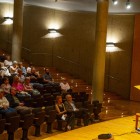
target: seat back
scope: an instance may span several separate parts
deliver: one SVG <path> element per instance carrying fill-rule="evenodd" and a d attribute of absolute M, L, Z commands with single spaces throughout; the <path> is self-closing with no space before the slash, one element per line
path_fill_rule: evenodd
<path fill-rule="evenodd" d="M 73 98 L 74 98 L 75 95 L 79 93 L 77 92 L 71 92 L 72 99 Z"/>
<path fill-rule="evenodd" d="M 27 99 L 30 99 L 32 97 L 28 96 L 21 96 L 20 98 L 23 102 Z"/>
<path fill-rule="evenodd" d="M 44 100 L 46 99 L 44 98 L 51 96 L 51 93 L 45 93 L 44 95 L 43 93 Z"/>
<path fill-rule="evenodd" d="M 74 97 L 73 101 L 74 100 L 76 102 L 80 102 L 81 100 L 81 96 L 77 94 L 75 94 Z"/>
<path fill-rule="evenodd" d="M 39 94 L 43 95 L 43 87 L 39 85 L 38 86 L 37 85 L 35 89 L 36 89 L 41 93 Z"/>
<path fill-rule="evenodd" d="M 94 100 L 93 102 L 92 100 L 92 105 L 93 103 L 95 108 L 97 105 L 96 104 L 100 102 L 98 100 Z"/>
<path fill-rule="evenodd" d="M 43 84 L 43 77 L 39 78 L 37 78 L 37 82 L 41 84 Z"/>
<path fill-rule="evenodd" d="M 61 94 L 61 86 L 54 86 L 54 91 L 56 92 L 60 92 Z"/>
<path fill-rule="evenodd" d="M 92 114 L 94 109 L 94 104 L 88 104 L 87 107 L 89 113 Z"/>
<path fill-rule="evenodd" d="M 32 98 L 28 98 L 24 100 L 24 102 L 25 106 L 29 107 L 33 107 L 33 103 L 34 99 Z"/>
<path fill-rule="evenodd" d="M 62 94 L 59 92 L 55 93 L 53 93 L 54 99 L 55 100 L 57 96 L 60 96 Z"/>
<path fill-rule="evenodd" d="M 0 113 L 0 134 L 2 134 L 4 130 L 6 121 L 5 119 L 2 119 L 2 115 Z"/>
<path fill-rule="evenodd" d="M 66 95 L 71 94 L 68 92 L 64 93 L 62 93 L 62 96 L 63 102 L 66 101 Z"/>
<path fill-rule="evenodd" d="M 54 122 L 56 118 L 56 114 L 57 112 L 54 108 L 53 106 L 47 106 L 45 109 L 47 117 L 46 118 L 46 123 L 50 123 Z"/>
<path fill-rule="evenodd" d="M 97 109 L 94 110 L 95 115 L 96 114 L 99 114 L 101 111 L 102 107 L 102 103 L 97 103 L 96 105 Z"/>
<path fill-rule="evenodd" d="M 91 101 L 84 101 L 83 106 L 84 104 L 84 108 L 87 108 L 88 105 L 91 104 Z"/>
<path fill-rule="evenodd" d="M 43 112 L 41 108 L 36 108 L 32 110 L 32 113 L 35 114 L 35 118 L 33 123 L 35 124 L 33 125 L 39 126 L 44 123 L 45 119 L 45 115 L 46 113 L 44 110 Z"/>
<path fill-rule="evenodd" d="M 54 103 L 54 96 L 48 96 L 48 98 L 47 96 L 45 100 L 48 101 L 46 102 L 46 106 L 52 106 Z"/>
<path fill-rule="evenodd" d="M 53 86 L 45 86 L 46 93 L 51 93 L 52 95 L 53 91 Z"/>
<path fill-rule="evenodd" d="M 82 98 L 82 102 L 87 101 L 88 101 L 89 95 L 90 94 L 84 94 Z"/>
<path fill-rule="evenodd" d="M 85 93 L 87 92 L 80 92 L 81 97 L 83 97 L 83 95 L 87 94 Z"/>
<path fill-rule="evenodd" d="M 41 94 L 35 94 L 37 95 L 33 94 L 32 95 L 33 100 L 34 98 L 34 102 L 37 98 L 41 97 Z"/>
<path fill-rule="evenodd" d="M 82 102 L 76 102 L 75 104 L 76 108 L 81 109 L 83 106 Z"/>
<path fill-rule="evenodd" d="M 38 99 L 37 97 L 34 103 L 34 106 L 35 108 L 42 107 L 44 102 L 44 98 L 43 97 L 39 97 Z"/>
<path fill-rule="evenodd" d="M 22 110 L 20 113 L 21 118 L 20 118 L 23 122 L 20 123 L 22 128 L 25 129 L 29 129 L 29 127 L 33 124 L 34 118 L 35 115 L 33 114 L 31 114 L 31 110 Z"/>
<path fill-rule="evenodd" d="M 10 124 L 6 126 L 7 131 L 8 133 L 11 132 L 15 132 L 15 130 L 17 130 L 19 126 L 20 116 L 18 116 L 16 112 L 8 112 L 10 113 L 6 113 L 5 117 L 6 119 L 6 123 L 8 123 Z"/>

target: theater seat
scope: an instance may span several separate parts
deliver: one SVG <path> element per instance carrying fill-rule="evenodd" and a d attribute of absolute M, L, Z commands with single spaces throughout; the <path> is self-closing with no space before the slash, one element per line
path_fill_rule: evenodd
<path fill-rule="evenodd" d="M 46 89 L 45 93 L 51 93 L 52 95 L 53 91 L 53 86 L 45 86 L 45 91 Z"/>
<path fill-rule="evenodd" d="M 54 86 L 53 90 L 55 91 L 53 92 L 57 92 L 61 93 L 61 86 Z"/>
<path fill-rule="evenodd" d="M 20 116 L 18 116 L 16 112 L 8 112 L 10 113 L 6 113 L 5 117 L 6 121 L 6 128 L 8 135 L 8 140 L 14 140 L 14 132 L 19 128 Z"/>
<path fill-rule="evenodd" d="M 46 120 L 47 128 L 47 133 L 51 134 L 52 133 L 53 133 L 51 129 L 52 127 L 52 123 L 55 121 L 56 117 L 56 113 L 57 113 L 53 106 L 47 106 L 45 109 L 46 113 L 45 117 L 46 115 L 46 119 L 44 120 Z"/>
<path fill-rule="evenodd" d="M 82 98 L 81 96 L 81 100 L 84 104 L 85 101 L 88 101 L 89 95 L 90 94 L 83 94 Z"/>
<path fill-rule="evenodd" d="M 33 123 L 34 119 L 34 116 L 36 115 L 32 114 L 31 115 L 31 110 L 22 110 L 20 113 L 21 118 L 20 119 L 20 125 L 22 128 L 23 132 L 22 139 L 20 140 L 25 140 L 29 139 L 27 138 L 28 134 L 28 130 L 30 126 L 31 127 Z"/>
<path fill-rule="evenodd" d="M 48 103 L 47 98 L 47 97 L 51 97 L 51 94 L 49 93 L 45 93 L 44 95 L 43 93 L 44 101 L 43 106 L 47 106 L 47 101 Z"/>
<path fill-rule="evenodd" d="M 73 99 L 76 94 L 78 95 L 78 92 L 71 92 L 71 95 Z"/>
<path fill-rule="evenodd" d="M 54 99 L 55 100 L 57 96 L 61 96 L 61 93 L 59 92 L 55 93 L 53 93 Z"/>
<path fill-rule="evenodd" d="M 75 94 L 73 99 L 75 103 L 78 102 L 82 101 L 81 100 L 81 96 L 77 94 Z"/>
<path fill-rule="evenodd" d="M 43 87 L 39 85 L 37 86 L 33 89 L 37 89 L 40 93 L 42 96 L 43 94 Z"/>
<path fill-rule="evenodd" d="M 2 134 L 4 130 L 6 121 L 5 119 L 2 119 L 2 115 L 0 113 L 0 134 Z"/>
<path fill-rule="evenodd" d="M 35 132 L 35 136 L 38 137 L 42 136 L 40 134 L 40 125 L 44 123 L 45 119 L 46 112 L 44 110 L 43 112 L 41 108 L 36 108 L 32 110 L 32 112 L 35 116 L 34 121 L 33 123 L 36 128 Z"/>
<path fill-rule="evenodd" d="M 35 98 L 33 102 L 33 107 L 38 108 L 38 107 L 42 108 L 43 107 L 44 99 L 43 97 L 38 97 L 40 98 Z"/>
<path fill-rule="evenodd" d="M 33 107 L 33 103 L 34 99 L 32 98 L 28 98 L 24 100 L 24 102 L 25 106 L 29 107 Z"/>
<path fill-rule="evenodd" d="M 102 107 L 102 103 L 97 103 L 94 109 L 95 120 L 99 120 L 99 115 L 98 115 L 101 111 Z"/>
<path fill-rule="evenodd" d="M 83 97 L 83 95 L 87 94 L 85 93 L 87 92 L 80 92 L 81 97 Z"/>
<path fill-rule="evenodd" d="M 50 106 L 54 105 L 54 96 L 47 96 L 49 97 L 45 97 L 45 106 Z"/>

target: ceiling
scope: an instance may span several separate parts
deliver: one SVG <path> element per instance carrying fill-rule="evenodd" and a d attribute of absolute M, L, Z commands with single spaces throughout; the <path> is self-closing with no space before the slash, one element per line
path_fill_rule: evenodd
<path fill-rule="evenodd" d="M 73 11 L 90 12 L 96 12 L 97 2 L 96 0 L 57 0 L 57 2 L 54 1 L 56 0 L 24 0 L 24 4 L 31 5 L 33 5 L 37 6 L 50 8 L 55 9 L 67 11 Z M 128 0 L 118 0 L 118 4 L 116 5 L 113 4 L 112 0 L 109 0 L 109 13 L 120 14 L 129 14 L 140 13 L 140 0 L 130 0 L 131 5 L 131 9 L 127 9 L 126 6 L 126 1 Z M 0 2 L 13 3 L 14 0 L 0 0 Z"/>

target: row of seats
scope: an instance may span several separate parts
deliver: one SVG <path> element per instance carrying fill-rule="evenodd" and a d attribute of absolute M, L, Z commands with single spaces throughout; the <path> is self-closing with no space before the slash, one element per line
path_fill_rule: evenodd
<path fill-rule="evenodd" d="M 5 119 L 2 119 L 2 117 L 0 114 L 0 133 L 1 135 L 6 128 L 8 135 L 8 140 L 14 140 L 14 132 L 20 127 L 21 127 L 23 131 L 22 140 L 27 140 L 28 138 L 28 130 L 32 125 L 35 126 L 36 130 L 35 131 L 35 136 L 37 137 L 41 136 L 40 133 L 40 127 L 45 121 L 47 125 L 47 133 L 52 133 L 52 124 L 56 119 L 56 113 L 57 113 L 54 106 L 48 106 L 43 110 L 40 108 L 36 108 L 32 110 L 32 114 L 30 110 L 25 110 L 21 111 L 19 115 L 15 112 L 11 112 L 6 114 Z M 95 119 L 98 119 L 98 114 L 101 112 L 102 104 L 98 102 L 100 101 L 93 101 L 92 105 L 90 101 L 85 101 L 84 104 L 81 102 L 77 102 L 76 105 L 78 109 L 83 108 L 85 108 L 89 114 L 90 115 L 94 113 L 95 117 Z M 58 130 L 62 130 L 62 123 L 65 121 L 61 120 L 58 120 Z M 75 119 L 79 119 L 81 118 L 77 118 Z"/>
<path fill-rule="evenodd" d="M 25 106 L 30 107 L 36 107 L 34 108 L 46 106 L 51 106 L 55 104 L 55 100 L 57 96 L 62 96 L 63 104 L 66 100 L 66 96 L 67 94 L 71 94 L 74 102 L 80 102 L 84 103 L 84 101 L 88 101 L 89 96 L 90 95 L 85 93 L 87 92 L 80 92 L 80 94 L 77 93 L 79 92 L 65 93 L 61 94 L 60 92 L 54 93 L 53 94 L 49 93 L 42 94 L 44 95 L 42 97 L 41 94 L 33 95 L 32 94 L 30 99 L 30 96 L 22 96 L 21 99 L 23 102 L 24 100 Z"/>

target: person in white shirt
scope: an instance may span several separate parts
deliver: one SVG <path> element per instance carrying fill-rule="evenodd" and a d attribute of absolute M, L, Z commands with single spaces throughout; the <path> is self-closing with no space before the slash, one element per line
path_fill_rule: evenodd
<path fill-rule="evenodd" d="M 11 75 L 17 75 L 18 64 L 17 66 L 18 62 L 16 61 L 14 61 L 12 66 L 10 66 L 10 71 Z"/>
<path fill-rule="evenodd" d="M 11 57 L 10 56 L 6 56 L 6 60 L 4 62 L 4 66 L 6 67 L 10 67 L 12 65 L 12 61 L 10 61 Z"/>
<path fill-rule="evenodd" d="M 9 107 L 9 103 L 6 97 L 3 96 L 4 92 L 1 88 L 0 91 L 0 115 L 1 113 L 3 117 L 6 113 L 7 113 L 15 111 L 16 113 L 16 109 Z"/>
<path fill-rule="evenodd" d="M 62 93 L 67 92 L 72 92 L 72 88 L 71 90 L 70 86 L 67 81 L 66 78 L 61 79 L 63 80 L 60 84 L 62 92 Z"/>
<path fill-rule="evenodd" d="M 31 69 L 33 68 L 33 63 L 31 61 L 28 68 L 27 66 L 27 73 L 31 73 Z"/>

